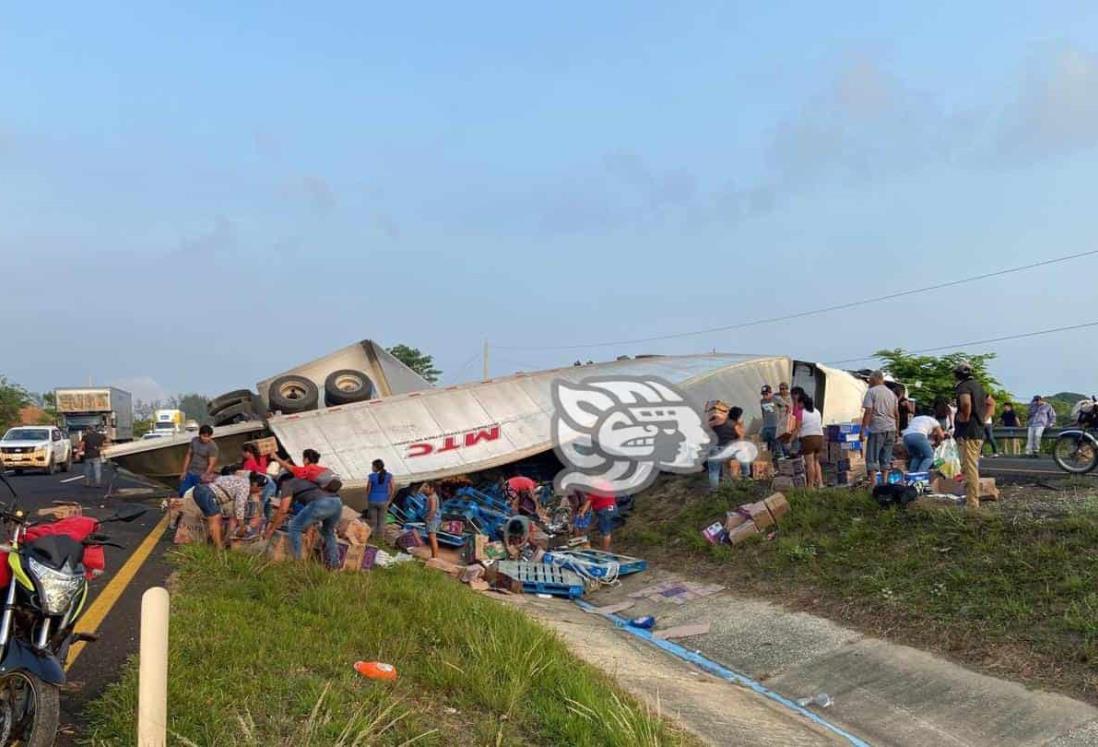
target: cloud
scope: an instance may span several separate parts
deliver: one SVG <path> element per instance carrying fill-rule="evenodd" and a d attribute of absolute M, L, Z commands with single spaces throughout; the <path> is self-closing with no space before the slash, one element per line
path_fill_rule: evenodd
<path fill-rule="evenodd" d="M 1059 155 L 1098 146 L 1098 56 L 1071 46 L 1063 46 L 1047 51 L 1029 66 L 1017 99 L 1008 106 L 1003 118 L 1000 145 L 1006 153 L 1034 157 Z"/>
<path fill-rule="evenodd" d="M 132 377 L 124 377 L 111 381 L 110 385 L 131 393 L 135 402 L 139 400 L 146 403 L 150 403 L 167 400 L 170 394 L 163 386 L 152 377 L 147 375 L 141 375 Z"/>

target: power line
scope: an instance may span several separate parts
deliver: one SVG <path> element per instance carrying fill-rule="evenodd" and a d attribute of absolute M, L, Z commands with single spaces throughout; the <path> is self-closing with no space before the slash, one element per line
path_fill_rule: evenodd
<path fill-rule="evenodd" d="M 971 341 L 960 343 L 919 349 L 904 352 L 910 354 L 921 354 L 946 350 L 951 350 L 960 348 L 1039 336 L 1050 334 L 1076 330 L 1098 326 L 1098 320 L 1089 322 L 1050 329 Z M 828 363 L 836 365 L 862 361 L 874 360 L 877 356 L 871 355 L 866 357 L 845 359 Z"/>
<path fill-rule="evenodd" d="M 862 306 L 867 304 L 900 298 L 930 291 L 943 289 L 1051 265 L 1098 254 L 1098 249 L 1087 251 L 977 275 L 897 292 L 780 316 L 762 318 L 749 321 L 692 331 L 657 336 L 593 343 L 551 346 L 492 346 L 499 350 L 541 350 L 545 351 L 582 349 L 661 341 L 734 330 L 766 324 L 802 318 Z"/>

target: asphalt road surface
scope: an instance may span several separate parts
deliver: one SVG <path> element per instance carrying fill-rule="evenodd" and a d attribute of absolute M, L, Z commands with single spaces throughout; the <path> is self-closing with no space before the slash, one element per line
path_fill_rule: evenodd
<path fill-rule="evenodd" d="M 136 555 L 126 572 L 135 571 L 127 584 L 108 587 L 164 516 L 158 503 L 170 491 L 120 476 L 111 481 L 113 467 L 104 464 L 103 487 L 83 487 L 82 465 L 73 465 L 72 472 L 53 475 L 25 474 L 17 477 L 9 472 L 4 474 L 18 494 L 19 506 L 30 513 L 60 501 L 74 501 L 82 506 L 84 514 L 97 518 L 108 518 L 121 503 L 138 503 L 149 506 L 147 514 L 128 524 L 119 522 L 104 525 L 102 531 L 125 549 L 106 548 L 106 572 L 90 582 L 90 595 L 83 614 L 84 619 L 92 618 L 92 610 L 106 612 L 98 629 L 101 638 L 70 655 L 69 682 L 62 694 L 62 732 L 58 745 L 75 744 L 75 739 L 83 733 L 80 712 L 85 703 L 96 698 L 106 686 L 118 680 L 121 666 L 129 656 L 136 654 L 139 640 L 140 598 L 145 589 L 165 583 L 170 569 L 162 556 L 168 541 L 158 537 L 140 566 Z M 11 497 L 6 488 L 0 483 L 0 501 L 10 503 Z"/>
<path fill-rule="evenodd" d="M 1070 474 L 1060 469 L 1049 455 L 1040 455 L 1036 458 L 1023 456 L 1011 456 L 1004 455 L 997 457 L 985 457 L 980 460 L 980 473 L 989 476 L 1003 475 L 1004 477 L 1017 476 L 1021 477 L 1030 476 L 1034 477 L 1053 476 L 1066 477 Z"/>

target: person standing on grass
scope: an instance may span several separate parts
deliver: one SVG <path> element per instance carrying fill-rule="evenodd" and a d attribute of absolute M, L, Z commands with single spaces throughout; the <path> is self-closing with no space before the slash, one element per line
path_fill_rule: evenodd
<path fill-rule="evenodd" d="M 372 461 L 372 471 L 368 478 L 369 489 L 366 513 L 367 520 L 375 537 L 375 542 L 381 542 L 385 527 L 386 515 L 391 504 L 395 493 L 395 483 L 391 474 L 386 471 L 384 463 L 380 458 Z"/>
<path fill-rule="evenodd" d="M 898 422 L 897 424 L 898 432 L 901 433 L 907 428 L 911 419 L 915 415 L 916 411 L 915 402 L 907 397 L 906 388 L 902 385 L 898 385 L 896 391 L 898 399 Z"/>
<path fill-rule="evenodd" d="M 204 482 L 209 482 L 214 479 L 219 456 L 219 448 L 213 440 L 213 428 L 208 425 L 202 425 L 199 430 L 198 436 L 192 439 L 184 460 L 180 477 L 179 496 L 184 495 L 187 490 Z"/>
<path fill-rule="evenodd" d="M 1055 412 L 1049 403 L 1044 401 L 1041 395 L 1034 395 L 1030 405 L 1028 422 L 1027 420 L 1028 432 L 1026 455 L 1037 458 L 1041 449 L 1041 440 L 1045 429 L 1054 425 L 1056 418 Z"/>
<path fill-rule="evenodd" d="M 1007 428 L 1016 429 L 1021 427 L 1017 412 L 1011 402 L 1006 402 L 1003 406 L 1003 410 L 1000 417 L 1000 421 L 1003 426 Z M 1006 438 L 1006 445 L 1010 454 L 1014 455 L 1018 453 L 1019 440 L 1016 436 L 1016 432 L 1012 432 L 1010 436 Z"/>
<path fill-rule="evenodd" d="M 996 406 L 996 401 L 992 395 L 988 393 L 985 399 L 984 434 L 984 441 L 991 445 L 992 452 L 991 457 L 999 457 L 999 448 L 994 436 L 994 417 Z"/>
<path fill-rule="evenodd" d="M 101 451 L 106 441 L 106 437 L 95 428 L 91 427 L 84 431 L 81 441 L 84 457 L 84 487 L 102 487 L 102 464 Z M 94 486 L 92 481 L 94 475 Z"/>
<path fill-rule="evenodd" d="M 710 489 L 715 490 L 719 489 L 724 467 L 724 457 L 722 452 L 737 438 L 736 424 L 730 419 L 730 408 L 725 402 L 718 400 L 706 402 L 706 412 L 707 422 L 716 437 L 714 443 L 710 448 L 707 465 Z"/>
<path fill-rule="evenodd" d="M 325 545 L 326 562 L 330 569 L 339 567 L 338 545 L 335 532 L 342 514 L 342 501 L 338 494 L 342 487 L 341 480 L 329 471 L 325 470 L 313 480 L 298 478 L 289 473 L 283 475 L 279 481 L 279 493 L 281 500 L 275 516 L 268 525 L 263 537 L 269 541 L 276 530 L 280 528 L 289 513 L 292 503 L 302 505 L 301 509 L 288 524 L 287 531 L 294 557 L 302 560 L 302 533 L 314 524 L 320 523 Z"/>
<path fill-rule="evenodd" d="M 441 514 L 439 497 L 432 482 L 425 482 L 421 488 L 421 493 L 426 499 L 425 512 L 426 510 L 425 522 L 432 558 L 438 558 L 438 543 L 437 534 L 441 525 Z"/>
<path fill-rule="evenodd" d="M 760 436 L 761 440 L 765 443 L 772 459 L 780 459 L 783 455 L 782 447 L 778 437 L 780 424 L 784 428 L 784 421 L 787 408 L 780 398 L 774 396 L 773 391 L 770 385 L 764 385 L 761 390 L 761 397 L 760 404 L 763 420 Z"/>
<path fill-rule="evenodd" d="M 980 509 L 979 496 L 979 460 L 982 449 L 984 432 L 986 393 L 981 383 L 974 377 L 971 364 L 966 361 L 961 361 L 954 367 L 954 376 L 957 381 L 956 390 L 958 409 L 954 421 L 954 437 L 958 443 L 965 480 L 965 488 L 966 508 L 970 510 Z"/>
<path fill-rule="evenodd" d="M 866 467 L 872 481 L 877 483 L 881 474 L 890 468 L 893 449 L 896 440 L 898 420 L 898 399 L 884 383 L 884 373 L 878 370 L 871 373 L 869 380 L 870 387 L 863 400 L 863 416 L 861 424 L 860 439 L 867 441 Z"/>
<path fill-rule="evenodd" d="M 908 453 L 908 471 L 913 472 L 926 472 L 930 470 L 934 460 L 934 447 L 947 437 L 938 420 L 932 416 L 923 415 L 912 418 L 908 426 L 901 434 L 904 446 Z"/>
<path fill-rule="evenodd" d="M 822 467 L 820 461 L 820 455 L 824 448 L 824 433 L 822 419 L 822 413 L 816 408 L 812 397 L 805 396 L 802 401 L 803 409 L 797 435 L 800 441 L 802 454 L 805 460 L 806 484 L 809 489 L 819 489 L 823 487 Z"/>

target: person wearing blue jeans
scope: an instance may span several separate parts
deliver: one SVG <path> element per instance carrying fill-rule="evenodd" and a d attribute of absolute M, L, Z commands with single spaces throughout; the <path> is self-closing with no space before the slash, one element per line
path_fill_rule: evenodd
<path fill-rule="evenodd" d="M 275 532 L 283 525 L 290 513 L 291 505 L 296 504 L 301 508 L 289 522 L 287 532 L 294 557 L 298 559 L 302 558 L 301 533 L 319 521 L 325 544 L 326 560 L 329 568 L 339 567 L 338 549 L 335 532 L 342 514 L 342 502 L 338 494 L 342 486 L 340 480 L 328 470 L 323 470 L 313 481 L 295 477 L 287 472 L 278 481 L 280 501 L 275 514 L 264 531 L 264 538 L 269 541 Z"/>
<path fill-rule="evenodd" d="M 871 480 L 876 483 L 891 466 L 893 448 L 895 444 L 899 417 L 897 396 L 886 386 L 883 372 L 878 370 L 871 373 L 869 380 L 870 386 L 863 400 L 864 413 L 862 418 L 860 437 L 867 440 L 866 468 Z"/>
<path fill-rule="evenodd" d="M 911 419 L 908 426 L 903 432 L 902 437 L 904 446 L 909 455 L 908 462 L 908 471 L 913 472 L 926 472 L 930 470 L 933 464 L 934 456 L 933 444 L 939 444 L 946 436 L 940 424 L 936 418 L 929 416 L 918 416 Z"/>
<path fill-rule="evenodd" d="M 338 495 L 331 494 L 311 501 L 289 522 L 288 535 L 295 559 L 302 559 L 301 540 L 302 532 L 315 523 L 321 522 L 321 535 L 324 539 L 327 564 L 330 569 L 339 566 L 337 541 L 335 532 L 342 513 L 342 501 Z"/>

